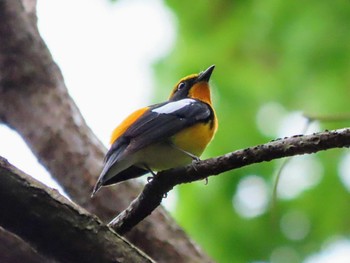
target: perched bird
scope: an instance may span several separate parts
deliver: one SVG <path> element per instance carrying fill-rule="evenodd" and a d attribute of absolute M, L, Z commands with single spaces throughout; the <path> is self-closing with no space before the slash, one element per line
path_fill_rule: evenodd
<path fill-rule="evenodd" d="M 130 115 L 113 131 L 110 142 L 111 146 L 105 157 L 104 167 L 91 195 L 94 195 L 101 187 L 117 183 L 122 181 L 141 176 L 149 172 L 154 175 L 154 171 L 159 171 L 189 164 L 192 160 L 197 160 L 213 137 L 217 129 L 218 124 L 214 110 L 212 106 L 209 83 L 210 78 L 215 66 L 213 65 L 204 71 L 197 74 L 193 74 L 183 78 L 176 84 L 171 93 L 168 101 L 142 108 L 134 112 Z"/>

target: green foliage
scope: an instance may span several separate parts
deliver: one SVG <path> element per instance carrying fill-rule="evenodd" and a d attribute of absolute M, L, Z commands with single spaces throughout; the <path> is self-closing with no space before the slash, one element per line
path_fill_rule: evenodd
<path fill-rule="evenodd" d="M 346 0 L 324 1 L 256 1 L 183 1 L 167 0 L 168 4 L 178 18 L 178 37 L 173 51 L 156 65 L 159 87 L 159 96 L 166 97 L 169 89 L 182 76 L 205 69 L 212 64 L 217 65 L 212 77 L 214 101 L 219 119 L 219 131 L 203 157 L 214 156 L 268 141 L 278 136 L 277 127 L 281 126 L 280 120 L 276 119 L 274 134 L 263 134 L 257 123 L 257 115 L 262 106 L 272 102 L 278 103 L 285 112 L 276 112 L 284 117 L 291 112 L 298 111 L 322 116 L 348 112 L 350 80 L 350 3 Z M 267 164 L 260 164 L 230 172 L 215 178 L 209 178 L 209 185 L 202 182 L 185 185 L 178 188 L 179 200 L 174 214 L 178 221 L 217 262 L 238 262 L 271 261 L 271 255 L 284 248 L 294 253 L 289 262 L 298 262 L 318 251 L 327 240 L 337 235 L 349 236 L 350 232 L 350 195 L 339 179 L 339 163 L 345 151 L 333 150 L 313 156 L 321 167 L 319 174 L 322 180 L 290 199 L 277 199 L 275 207 L 270 206 L 262 215 L 247 219 L 241 216 L 234 208 L 232 202 L 241 179 L 249 175 L 257 175 L 264 179 L 268 187 L 268 195 L 271 201 L 274 176 L 279 163 L 275 161 Z M 304 237 L 296 239 L 288 237 L 282 227 L 284 221 L 288 222 L 288 215 L 302 215 L 309 225 Z M 350 125 L 345 123 L 322 123 L 320 128 L 337 128 Z M 295 224 L 286 225 L 295 233 L 303 227 L 296 216 Z"/>

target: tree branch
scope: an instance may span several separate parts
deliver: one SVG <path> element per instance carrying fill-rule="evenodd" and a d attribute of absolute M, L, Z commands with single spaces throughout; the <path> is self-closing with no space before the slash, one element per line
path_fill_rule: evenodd
<path fill-rule="evenodd" d="M 22 262 L 25 257 L 25 263 L 58 263 L 58 262 L 48 258 L 41 255 L 26 242 L 16 235 L 8 231 L 1 227 L 0 228 L 0 263 L 7 263 Z"/>
<path fill-rule="evenodd" d="M 119 236 L 95 217 L 62 196 L 56 191 L 48 188 L 42 184 L 28 176 L 11 165 L 4 159 L 0 157 L 0 201 L 0 209 L 2 212 L 0 218 L 1 225 L 24 238 L 42 253 L 61 262 L 153 262 L 153 261 L 123 238 Z"/>
<path fill-rule="evenodd" d="M 109 225 L 118 233 L 123 234 L 131 229 L 146 217 L 151 214 L 154 209 L 159 206 L 164 196 L 176 185 L 201 180 L 213 175 L 217 175 L 223 172 L 235 169 L 252 164 L 290 156 L 313 153 L 333 148 L 350 147 L 350 128 L 342 129 L 317 133 L 310 135 L 298 135 L 287 138 L 274 140 L 268 143 L 240 150 L 217 157 L 197 162 L 184 167 L 172 169 L 158 173 L 144 188 L 140 195 L 131 203 L 129 207 L 118 215 Z"/>
<path fill-rule="evenodd" d="M 140 185 L 134 181 L 126 183 L 118 187 L 118 191 L 106 189 L 94 198 L 90 199 L 92 188 L 102 167 L 103 159 L 106 149 L 87 125 L 77 107 L 67 91 L 61 72 L 53 60 L 49 51 L 39 34 L 33 18 L 35 14 L 32 7 L 33 0 L 22 0 L 30 3 L 23 6 L 20 0 L 5 0 L 0 2 L 0 121 L 18 132 L 26 142 L 39 161 L 62 186 L 71 199 L 91 212 L 98 215 L 101 219 L 109 221 L 115 214 L 123 210 L 137 195 L 141 190 Z M 193 243 L 163 208 L 159 207 L 150 217 L 128 233 L 127 238 L 153 258 L 159 262 L 211 262 L 210 258 Z"/>

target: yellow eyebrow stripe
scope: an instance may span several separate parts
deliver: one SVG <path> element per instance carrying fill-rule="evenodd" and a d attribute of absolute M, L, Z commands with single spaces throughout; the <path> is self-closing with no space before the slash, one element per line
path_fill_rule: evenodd
<path fill-rule="evenodd" d="M 179 80 L 177 84 L 174 86 L 172 91 L 169 97 L 170 100 L 171 98 L 175 93 L 177 91 L 178 85 L 182 82 L 189 80 L 189 79 L 198 77 L 199 74 L 192 74 Z"/>
<path fill-rule="evenodd" d="M 117 127 L 113 130 L 110 140 L 110 144 L 112 145 L 122 134 L 124 134 L 127 129 L 140 117 L 147 111 L 149 110 L 149 107 L 145 107 L 138 110 L 137 110 L 131 114 Z"/>

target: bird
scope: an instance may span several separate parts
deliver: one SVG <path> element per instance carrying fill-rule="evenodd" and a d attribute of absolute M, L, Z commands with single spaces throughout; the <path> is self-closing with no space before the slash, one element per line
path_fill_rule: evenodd
<path fill-rule="evenodd" d="M 103 186 L 115 184 L 150 173 L 154 176 L 156 172 L 189 164 L 200 160 L 199 158 L 217 131 L 218 121 L 212 103 L 209 81 L 215 66 L 213 65 L 198 74 L 191 74 L 179 80 L 172 90 L 167 101 L 138 109 L 131 114 L 113 130 L 110 141 L 111 146 L 105 157 L 102 171 L 93 189 L 92 196 Z"/>

